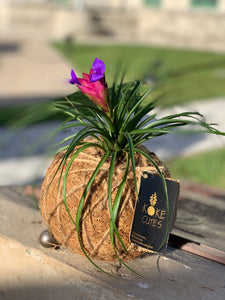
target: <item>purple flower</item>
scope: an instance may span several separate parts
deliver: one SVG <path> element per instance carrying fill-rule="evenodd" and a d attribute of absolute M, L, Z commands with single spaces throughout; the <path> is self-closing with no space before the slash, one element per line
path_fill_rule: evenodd
<path fill-rule="evenodd" d="M 72 84 L 80 84 L 80 83 L 74 71 L 75 70 L 71 70 L 71 78 L 69 82 Z"/>
<path fill-rule="evenodd" d="M 97 58 L 96 57 L 94 63 L 93 61 L 92 69 L 93 73 L 92 73 L 90 78 L 90 82 L 94 82 L 99 80 L 104 77 L 105 70 L 105 66 L 104 62 Z"/>

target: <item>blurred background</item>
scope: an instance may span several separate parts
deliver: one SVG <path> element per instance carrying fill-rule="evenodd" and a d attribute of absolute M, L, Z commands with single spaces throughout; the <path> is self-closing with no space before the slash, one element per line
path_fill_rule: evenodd
<path fill-rule="evenodd" d="M 71 67 L 79 74 L 89 71 L 95 56 L 106 62 L 106 78 L 110 86 L 119 68 L 126 71 L 125 81 L 139 79 L 149 85 L 157 85 L 149 100 L 157 100 L 161 108 L 159 112 L 164 114 L 184 110 L 197 110 L 206 116 L 206 121 L 219 123 L 219 130 L 225 130 L 225 1 L 219 0 L 107 0 L 0 0 L 0 185 L 9 185 L 35 183 L 40 183 L 52 158 L 51 150 L 54 143 L 60 140 L 61 136 L 51 138 L 54 131 L 61 123 L 61 116 L 46 117 L 43 111 L 43 119 L 25 128 L 10 126 L 23 117 L 29 107 L 44 101 L 50 101 L 74 92 L 74 87 L 68 84 Z M 203 183 L 225 189 L 225 144 L 223 138 L 201 134 L 192 136 L 177 136 L 169 135 L 163 138 L 159 138 L 147 145 L 150 150 L 154 151 L 168 164 L 174 177 Z"/>
<path fill-rule="evenodd" d="M 154 88 L 147 101 L 156 101 L 158 114 L 163 115 L 187 111 L 198 111 L 206 117 L 206 121 L 220 124 L 216 127 L 225 133 L 225 0 L 55 0 L 0 0 L 0 193 L 9 193 L 11 201 L 15 198 L 10 192 L 21 188 L 24 192 L 19 192 L 20 197 L 25 199 L 24 195 L 25 191 L 34 196 L 36 205 L 40 194 L 40 187 L 46 171 L 53 158 L 56 143 L 69 135 L 68 131 L 55 135 L 56 130 L 62 123 L 62 114 L 47 114 L 42 103 L 50 103 L 56 99 L 75 92 L 75 87 L 69 84 L 70 74 L 72 67 L 79 76 L 83 72 L 88 73 L 96 56 L 106 63 L 106 80 L 110 86 L 119 70 L 125 71 L 125 81 L 137 79 Z M 177 220 L 172 233 L 196 242 L 205 244 L 224 251 L 225 169 L 225 137 L 206 134 L 171 134 L 155 138 L 146 145 L 150 151 L 154 151 L 169 168 L 173 178 L 181 180 L 181 190 L 178 206 Z M 38 111 L 39 118 L 35 118 Z"/>
<path fill-rule="evenodd" d="M 225 2 L 221 0 L 110 0 L 106 1 L 98 0 L 95 1 L 87 0 L 1 0 L 0 19 L 0 29 L 2 35 L 14 34 L 17 36 L 55 40 L 70 39 L 70 41 L 83 42 L 87 43 L 100 41 L 104 42 L 117 43 L 121 42 L 153 44 L 167 46 L 208 50 L 223 51 L 225 46 L 224 35 L 224 24 Z"/>

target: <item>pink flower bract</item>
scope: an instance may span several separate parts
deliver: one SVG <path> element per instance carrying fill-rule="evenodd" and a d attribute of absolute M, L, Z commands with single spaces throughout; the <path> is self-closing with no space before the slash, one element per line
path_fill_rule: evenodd
<path fill-rule="evenodd" d="M 89 73 L 89 75 L 85 73 L 82 74 L 84 78 L 78 78 L 73 70 L 71 70 L 71 78 L 70 83 L 73 84 L 77 84 L 77 86 L 81 91 L 82 93 L 88 97 L 90 101 L 91 101 L 102 108 L 106 113 L 109 113 L 108 100 L 107 85 L 105 81 L 105 66 L 104 62 L 96 58 Z"/>

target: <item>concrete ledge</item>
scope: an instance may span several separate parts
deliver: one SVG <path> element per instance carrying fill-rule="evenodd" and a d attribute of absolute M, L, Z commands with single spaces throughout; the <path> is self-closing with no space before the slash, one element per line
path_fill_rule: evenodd
<path fill-rule="evenodd" d="M 95 280 L 95 278 L 56 260 L 33 248 L 26 247 L 14 240 L 3 237 L 0 237 L 0 250 L 2 262 L 1 264 L 0 285 L 0 299 L 68 299 L 95 299 L 107 299 L 110 293 L 110 299 L 116 299 L 118 294 L 114 291 L 110 291 L 102 288 L 99 280 Z"/>
<path fill-rule="evenodd" d="M 223 299 L 225 290 L 224 281 L 224 266 L 214 262 L 171 248 L 163 255 L 153 254 L 130 261 L 128 265 L 144 277 L 139 277 L 117 263 L 108 263 L 101 261 L 96 262 L 114 277 L 112 278 L 98 271 L 83 257 L 75 254 L 63 248 L 56 250 L 43 248 L 38 241 L 40 232 L 46 228 L 36 207 L 34 200 L 24 194 L 24 187 L 0 187 L 0 254 L 1 258 L 0 265 L 0 299 L 131 299 Z"/>

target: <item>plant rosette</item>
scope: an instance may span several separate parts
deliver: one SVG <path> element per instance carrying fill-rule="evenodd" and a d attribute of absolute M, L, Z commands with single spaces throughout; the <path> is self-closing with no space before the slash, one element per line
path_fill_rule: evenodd
<path fill-rule="evenodd" d="M 85 255 L 97 268 L 99 268 L 92 258 L 97 258 L 112 261 L 118 258 L 124 265 L 126 260 L 137 257 L 149 250 L 130 242 L 130 234 L 135 208 L 139 200 L 138 196 L 142 177 L 145 172 L 158 175 L 162 183 L 162 190 L 165 196 L 166 214 L 167 213 L 165 239 L 172 227 L 168 222 L 170 215 L 175 215 L 175 211 L 169 210 L 169 201 L 166 180 L 171 178 L 169 171 L 154 153 L 148 151 L 142 144 L 146 141 L 162 135 L 170 133 L 180 126 L 191 125 L 201 126 L 201 131 L 217 134 L 223 134 L 204 121 L 202 115 L 197 112 L 185 112 L 171 115 L 158 119 L 153 112 L 156 103 L 149 101 L 144 101 L 154 87 L 146 89 L 138 80 L 124 84 L 122 80 L 119 84 L 113 83 L 112 87 L 108 89 L 105 78 L 105 63 L 96 57 L 89 74 L 83 73 L 82 78 L 78 78 L 72 69 L 70 83 L 76 85 L 79 90 L 61 100 L 55 102 L 55 107 L 67 117 L 59 130 L 75 128 L 80 129 L 61 141 L 59 149 L 49 168 L 43 181 L 40 205 L 42 215 L 50 230 L 57 241 L 74 252 Z M 151 214 L 155 209 L 151 205 Z"/>

